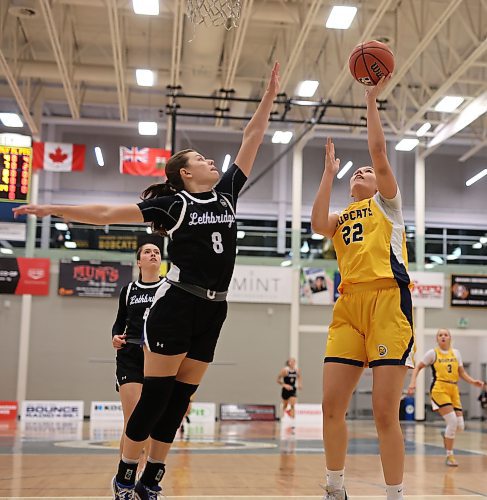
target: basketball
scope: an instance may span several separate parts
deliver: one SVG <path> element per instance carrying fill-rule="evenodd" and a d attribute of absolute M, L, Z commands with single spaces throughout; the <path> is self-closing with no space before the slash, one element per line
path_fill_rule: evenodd
<path fill-rule="evenodd" d="M 349 58 L 349 67 L 352 75 L 358 82 L 368 86 L 372 86 L 377 84 L 382 76 L 386 76 L 394 70 L 394 55 L 387 45 L 381 42 L 373 40 L 368 42 L 362 42 L 354 48 Z"/>

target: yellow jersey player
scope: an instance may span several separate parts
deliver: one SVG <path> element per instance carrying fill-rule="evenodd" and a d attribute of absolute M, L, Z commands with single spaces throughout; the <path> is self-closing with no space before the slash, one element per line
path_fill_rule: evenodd
<path fill-rule="evenodd" d="M 326 461 L 326 500 L 342 500 L 348 498 L 344 486 L 344 469 L 348 439 L 345 417 L 351 396 L 365 367 L 370 366 L 373 372 L 373 409 L 388 500 L 403 499 L 404 442 L 399 422 L 399 406 L 407 367 L 413 367 L 414 338 L 412 320 L 412 308 L 405 242 L 405 231 L 401 208 L 401 196 L 386 153 L 386 145 L 376 100 L 391 76 L 381 79 L 377 85 L 366 89 L 368 144 L 373 165 L 360 168 L 353 173 L 350 181 L 351 195 L 354 200 L 341 214 L 329 212 L 332 184 L 339 167 L 340 160 L 336 158 L 334 144 L 329 138 L 326 145 L 325 168 L 312 211 L 313 231 L 333 239 L 341 278 L 340 293 L 329 329 L 323 373 L 323 430 Z"/>
<path fill-rule="evenodd" d="M 446 465 L 456 467 L 458 464 L 453 453 L 454 440 L 457 432 L 463 431 L 465 426 L 458 384 L 460 378 L 477 387 L 482 388 L 485 382 L 471 378 L 464 368 L 462 358 L 459 350 L 452 348 L 451 343 L 451 335 L 448 329 L 439 329 L 436 336 L 437 347 L 426 352 L 422 361 L 417 365 L 412 374 L 408 392 L 409 396 L 415 393 L 416 379 L 419 372 L 427 366 L 431 366 L 433 378 L 430 391 L 432 409 L 440 414 L 446 422 L 446 428 L 442 433 L 446 455 Z"/>

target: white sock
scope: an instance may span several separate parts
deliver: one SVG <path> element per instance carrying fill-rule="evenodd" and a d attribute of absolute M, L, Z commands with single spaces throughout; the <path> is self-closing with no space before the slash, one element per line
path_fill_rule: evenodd
<path fill-rule="evenodd" d="M 336 471 L 332 471 L 326 468 L 326 481 L 327 485 L 331 491 L 342 490 L 344 483 L 344 469 Z"/>
<path fill-rule="evenodd" d="M 386 485 L 386 488 L 387 500 L 401 500 L 404 498 L 403 495 L 403 483 L 396 485 Z"/>
<path fill-rule="evenodd" d="M 121 459 L 122 461 L 123 462 L 127 464 L 138 464 L 139 460 L 128 459 L 122 455 Z"/>
<path fill-rule="evenodd" d="M 156 459 L 153 459 L 153 458 L 149 456 L 147 459 L 147 462 L 154 463 L 164 464 L 165 463 L 161 461 L 163 460 Z"/>
<path fill-rule="evenodd" d="M 446 450 L 446 455 L 449 456 L 453 455 L 453 450 Z"/>

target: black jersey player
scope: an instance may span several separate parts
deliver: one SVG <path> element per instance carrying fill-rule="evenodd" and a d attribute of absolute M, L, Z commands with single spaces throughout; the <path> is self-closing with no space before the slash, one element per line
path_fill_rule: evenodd
<path fill-rule="evenodd" d="M 279 89 L 279 67 L 276 62 L 265 93 L 253 116 L 245 128 L 241 145 L 234 164 L 221 178 L 213 161 L 194 150 L 184 150 L 172 156 L 166 165 L 167 183 L 150 186 L 143 194 L 144 201 L 136 205 L 109 206 L 103 205 L 70 206 L 44 205 L 25 205 L 14 209 L 15 215 L 30 214 L 38 216 L 55 215 L 71 220 L 94 224 L 132 223 L 151 222 L 155 230 L 170 237 L 168 255 L 173 264 L 167 280 L 159 287 L 145 323 L 144 334 L 144 378 L 141 397 L 128 422 L 125 433 L 122 456 L 117 473 L 112 482 L 115 498 L 156 499 L 161 491 L 159 484 L 165 469 L 164 462 L 178 428 L 185 413 L 191 396 L 196 390 L 212 359 L 217 340 L 227 312 L 226 293 L 234 267 L 236 248 L 236 232 L 235 210 L 238 194 L 250 172 L 267 127 L 273 103 Z M 151 440 L 147 465 L 140 479 L 135 483 L 137 464 L 144 442 L 150 436 Z"/>
<path fill-rule="evenodd" d="M 280 371 L 276 382 L 282 386 L 281 394 L 282 404 L 282 417 L 288 416 L 294 420 L 295 415 L 295 406 L 297 399 L 297 389 L 301 389 L 302 380 L 301 375 L 301 370 L 297 367 L 295 358 L 289 358 L 286 362 L 286 366 Z"/>
<path fill-rule="evenodd" d="M 122 406 L 125 430 L 127 422 L 140 397 L 144 375 L 143 330 L 145 313 L 150 308 L 157 290 L 163 281 L 160 277 L 161 253 L 159 247 L 152 243 L 145 243 L 138 248 L 136 254 L 139 271 L 139 278 L 123 287 L 120 294 L 119 305 L 116 318 L 112 328 L 112 344 L 116 351 L 116 388 L 120 395 Z M 119 446 L 123 447 L 123 435 Z"/>

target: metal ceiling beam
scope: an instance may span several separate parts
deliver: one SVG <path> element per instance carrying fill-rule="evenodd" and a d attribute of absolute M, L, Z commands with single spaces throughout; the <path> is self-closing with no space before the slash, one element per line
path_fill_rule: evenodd
<path fill-rule="evenodd" d="M 114 63 L 115 75 L 119 105 L 119 110 L 120 120 L 123 122 L 127 121 L 128 117 L 128 112 L 127 93 L 125 83 L 123 51 L 123 43 L 120 31 L 119 19 L 116 0 L 107 0 L 108 15 Z"/>
<path fill-rule="evenodd" d="M 79 118 L 79 110 L 70 76 L 68 70 L 67 66 L 61 47 L 58 34 L 54 20 L 51 6 L 49 0 L 39 0 L 40 7 L 47 27 L 47 31 L 61 78 L 70 111 L 73 118 Z"/>
<path fill-rule="evenodd" d="M 364 30 L 360 36 L 359 41 L 368 40 L 372 35 L 377 26 L 391 4 L 393 0 L 382 0 L 380 4 L 375 11 Z M 327 98 L 333 101 L 339 97 L 345 83 L 350 81 L 350 74 L 348 64 L 344 64 L 341 71 L 328 92 Z"/>
<path fill-rule="evenodd" d="M 290 78 L 294 74 L 294 70 L 297 63 L 305 42 L 314 23 L 322 3 L 322 0 L 311 0 L 311 4 L 308 8 L 306 17 L 302 25 L 294 46 L 283 70 L 280 80 L 280 87 L 283 92 L 289 82 Z"/>
<path fill-rule="evenodd" d="M 383 98 L 386 99 L 396 85 L 403 81 L 404 77 L 413 64 L 434 38 L 457 8 L 462 4 L 463 0 L 452 0 L 445 9 L 443 9 L 440 16 L 428 32 L 423 36 L 414 50 L 404 62 L 401 62 L 400 66 L 395 69 L 394 74 L 388 86 L 383 95 Z"/>
<path fill-rule="evenodd" d="M 180 68 L 181 62 L 183 41 L 182 40 L 183 36 L 184 16 L 184 0 L 175 0 L 176 5 L 174 17 L 175 20 L 173 29 L 171 63 L 170 76 L 170 86 L 177 86 L 179 83 Z"/>
<path fill-rule="evenodd" d="M 30 114 L 29 107 L 26 102 L 19 87 L 13 74 L 0 47 L 0 68 L 3 72 L 8 82 L 8 83 L 26 123 L 30 130 L 33 136 L 39 136 L 39 130 L 33 118 Z"/>
<path fill-rule="evenodd" d="M 434 103 L 444 94 L 472 64 L 477 59 L 487 50 L 487 38 L 481 44 L 476 47 L 464 61 L 436 91 L 427 100 L 414 114 L 406 123 L 402 128 L 401 131 L 403 133 L 409 130 L 416 122 L 422 118 L 425 112 L 429 110 Z"/>
<path fill-rule="evenodd" d="M 460 162 L 464 162 L 481 150 L 486 147 L 487 147 L 487 138 L 484 139 L 471 148 L 460 157 L 459 160 Z"/>

